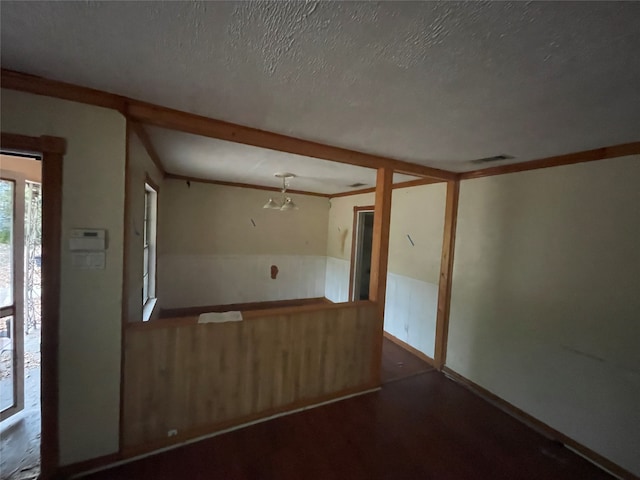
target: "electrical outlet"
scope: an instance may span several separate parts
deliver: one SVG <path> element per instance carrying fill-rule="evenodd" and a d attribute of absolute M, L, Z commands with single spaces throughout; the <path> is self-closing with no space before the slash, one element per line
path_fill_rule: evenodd
<path fill-rule="evenodd" d="M 167 436 L 169 437 L 176 436 L 178 434 L 178 430 L 176 429 L 170 429 L 169 431 L 168 429 Z"/>

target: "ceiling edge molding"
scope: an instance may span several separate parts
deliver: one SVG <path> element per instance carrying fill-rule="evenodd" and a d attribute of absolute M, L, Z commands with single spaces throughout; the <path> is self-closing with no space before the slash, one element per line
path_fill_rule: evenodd
<path fill-rule="evenodd" d="M 281 192 L 281 188 L 258 185 L 224 181 L 200 178 L 169 173 L 166 172 L 165 179 L 182 180 L 182 181 L 203 183 L 217 185 L 253 189 L 275 192 Z M 287 189 L 287 193 L 303 195 L 315 196 L 319 197 L 330 198 L 332 194 L 328 194 L 291 189 Z"/>
<path fill-rule="evenodd" d="M 594 161 L 616 158 L 631 155 L 640 154 L 640 142 L 629 143 L 616 145 L 578 152 L 518 163 L 481 169 L 462 173 L 459 179 L 464 180 L 525 171 L 573 164 Z"/>

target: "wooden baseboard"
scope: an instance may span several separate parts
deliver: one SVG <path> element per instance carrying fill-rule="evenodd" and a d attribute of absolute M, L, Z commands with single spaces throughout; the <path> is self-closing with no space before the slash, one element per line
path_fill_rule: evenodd
<path fill-rule="evenodd" d="M 596 465 L 620 478 L 627 480 L 639 478 L 632 473 L 578 442 L 527 413 L 498 396 L 489 391 L 449 368 L 445 366 L 443 369 L 443 373 L 450 378 L 496 406 L 505 412 L 529 426 L 543 435 L 555 441 L 559 441 L 571 449 L 575 451 Z"/>
<path fill-rule="evenodd" d="M 385 331 L 383 336 L 395 344 L 406 350 L 412 354 L 423 360 L 432 366 L 436 366 L 434 361 L 435 360 L 410 345 Z"/>
<path fill-rule="evenodd" d="M 84 472 L 97 469 L 103 468 L 116 462 L 122 460 L 122 456 L 118 453 L 114 453 L 99 457 L 59 467 L 56 471 L 50 478 L 50 480 L 64 480 Z"/>
<path fill-rule="evenodd" d="M 189 307 L 170 309 L 160 309 L 159 318 L 165 318 L 186 317 L 211 312 L 242 311 L 264 310 L 275 308 L 291 307 L 318 304 L 329 302 L 325 297 L 317 297 L 313 298 L 295 299 L 273 301 L 257 302 L 237 304 L 215 305 Z"/>

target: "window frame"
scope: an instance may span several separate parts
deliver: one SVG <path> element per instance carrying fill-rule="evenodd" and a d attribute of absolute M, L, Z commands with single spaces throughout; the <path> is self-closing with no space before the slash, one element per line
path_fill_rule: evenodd
<path fill-rule="evenodd" d="M 157 237 L 158 215 L 158 195 L 159 189 L 151 179 L 147 176 L 144 185 L 144 191 L 142 225 L 142 286 L 141 291 L 143 311 L 142 321 L 149 321 L 157 301 Z"/>

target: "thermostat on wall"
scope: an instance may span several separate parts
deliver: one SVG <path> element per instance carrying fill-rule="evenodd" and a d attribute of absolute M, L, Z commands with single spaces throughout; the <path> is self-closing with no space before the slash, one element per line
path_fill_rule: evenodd
<path fill-rule="evenodd" d="M 102 251 L 106 249 L 106 230 L 102 229 L 72 229 L 69 244 L 70 251 Z"/>

